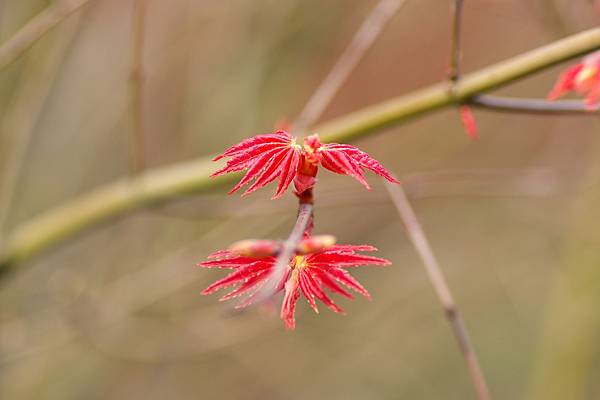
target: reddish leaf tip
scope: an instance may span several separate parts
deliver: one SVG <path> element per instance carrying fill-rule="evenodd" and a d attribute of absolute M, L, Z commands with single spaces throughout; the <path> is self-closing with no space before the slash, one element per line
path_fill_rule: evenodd
<path fill-rule="evenodd" d="M 459 110 L 461 121 L 466 132 L 470 139 L 474 140 L 478 138 L 478 130 L 475 118 L 470 107 L 468 106 L 461 106 Z"/>

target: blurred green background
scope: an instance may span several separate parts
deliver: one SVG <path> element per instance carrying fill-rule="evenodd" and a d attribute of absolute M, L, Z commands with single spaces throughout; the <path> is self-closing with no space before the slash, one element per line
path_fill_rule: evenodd
<path fill-rule="evenodd" d="M 229 306 L 199 292 L 224 273 L 193 268 L 209 254 L 244 238 L 284 238 L 290 230 L 297 212 L 293 195 L 272 203 L 272 187 L 243 199 L 219 191 L 176 199 L 168 204 L 131 213 L 78 236 L 20 266 L 0 283 L 0 394 L 3 399 L 475 399 L 465 366 L 430 284 L 379 179 L 369 175 L 374 190 L 368 192 L 350 178 L 323 173 L 317 191 L 315 233 L 334 233 L 341 243 L 374 244 L 393 267 L 357 269 L 355 275 L 373 294 L 373 300 L 339 301 L 349 314 L 343 317 L 325 310 L 317 316 L 300 300 L 296 332 L 285 331 L 275 308 L 254 308 L 237 315 Z M 573 373 L 572 361 L 580 367 L 574 379 L 583 392 L 562 398 L 600 399 L 600 304 L 596 292 L 600 292 L 598 221 L 599 142 L 597 117 L 510 115 L 474 110 L 482 138 L 471 142 L 463 132 L 456 110 L 448 109 L 356 142 L 400 176 L 453 289 L 496 399 L 536 397 L 542 386 L 563 384 L 546 380 L 558 367 Z M 351 0 L 224 0 L 149 0 L 145 49 L 145 156 L 149 169 L 212 154 L 248 136 L 269 131 L 277 119 L 294 118 L 376 2 Z M 52 207 L 127 174 L 132 4 L 131 0 L 91 0 L 90 5 L 61 24 L 12 65 L 0 71 L 0 178 L 9 174 L 6 161 L 21 153 L 23 158 L 7 223 L 8 230 Z M 444 79 L 449 55 L 450 1 L 408 0 L 322 117 L 323 121 Z M 463 71 L 468 72 L 598 24 L 599 19 L 588 0 L 467 0 L 465 4 Z M 0 44 L 52 1 L 0 0 Z M 563 65 L 499 91 L 504 94 L 544 98 Z M 554 348 L 564 348 L 563 357 L 551 353 Z M 569 302 L 574 292 L 579 302 L 576 308 Z"/>

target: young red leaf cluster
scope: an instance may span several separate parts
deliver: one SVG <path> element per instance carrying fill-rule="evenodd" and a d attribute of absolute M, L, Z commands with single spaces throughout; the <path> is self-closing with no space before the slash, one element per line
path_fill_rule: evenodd
<path fill-rule="evenodd" d="M 229 193 L 233 193 L 248 184 L 244 196 L 277 180 L 277 186 L 273 199 L 281 197 L 293 182 L 300 204 L 312 204 L 312 189 L 315 184 L 318 168 L 322 167 L 336 173 L 351 176 L 370 189 L 365 177 L 365 170 L 369 170 L 392 182 L 399 183 L 379 162 L 355 147 L 344 144 L 322 144 L 317 134 L 306 137 L 301 145 L 287 131 L 278 130 L 273 133 L 254 136 L 232 146 L 213 160 L 228 158 L 225 166 L 211 176 L 217 176 L 232 172 L 245 171 L 245 174 Z M 312 236 L 312 210 L 310 218 L 304 229 L 303 239 L 294 244 L 295 252 L 273 294 L 284 291 L 281 316 L 288 330 L 295 328 L 295 306 L 302 294 L 317 313 L 317 299 L 336 313 L 341 313 L 342 309 L 336 305 L 326 292 L 327 291 L 352 299 L 349 289 L 370 298 L 365 288 L 349 274 L 345 268 L 366 265 L 389 265 L 388 260 L 358 253 L 377 250 L 371 246 L 335 245 L 335 237 L 328 235 Z M 282 242 L 267 240 L 245 240 L 234 244 L 227 250 L 219 251 L 209 256 L 209 260 L 198 265 L 205 268 L 222 268 L 235 270 L 208 287 L 202 293 L 207 295 L 225 287 L 236 286 L 233 290 L 223 296 L 220 300 L 227 300 L 241 296 L 245 296 L 236 308 L 243 308 L 256 302 L 261 298 L 262 290 L 278 264 L 277 254 L 285 254 Z"/>
<path fill-rule="evenodd" d="M 313 310 L 318 313 L 316 300 L 320 301 L 333 311 L 340 314 L 344 311 L 328 296 L 324 289 L 351 299 L 353 295 L 346 289 L 350 289 L 370 299 L 370 294 L 357 280 L 350 275 L 346 268 L 369 265 L 390 265 L 388 260 L 358 253 L 376 251 L 375 247 L 364 245 L 334 245 L 307 255 L 296 255 L 290 263 L 284 277 L 277 287 L 276 292 L 285 291 L 280 315 L 288 329 L 295 329 L 295 309 L 297 301 L 302 294 Z M 230 274 L 207 287 L 202 293 L 206 295 L 211 294 L 221 289 L 238 285 L 219 299 L 223 301 L 242 296 L 246 296 L 235 308 L 243 308 L 253 304 L 257 299 L 260 289 L 268 278 L 276 263 L 276 257 L 249 257 L 235 253 L 229 250 L 223 250 L 208 256 L 210 260 L 200 263 L 199 267 L 210 268 L 233 269 Z"/>
<path fill-rule="evenodd" d="M 313 187 L 316 182 L 316 176 L 319 165 L 335 173 L 352 176 L 368 189 L 371 189 L 364 176 L 364 170 L 369 170 L 392 182 L 398 183 L 384 167 L 376 160 L 357 148 L 349 145 L 332 143 L 328 144 L 322 144 L 317 134 L 305 138 L 302 145 L 298 144 L 295 138 L 286 131 L 280 130 L 274 133 L 258 135 L 245 140 L 229 148 L 222 154 L 216 157 L 215 161 L 226 157 L 230 158 L 222 169 L 215 172 L 212 176 L 217 176 L 228 173 L 245 170 L 245 175 L 229 193 L 234 193 L 245 185 L 250 184 L 244 194 L 249 194 L 265 186 L 273 181 L 278 179 L 278 183 L 273 199 L 281 197 L 293 181 L 297 194 Z"/>
<path fill-rule="evenodd" d="M 563 96 L 569 92 L 573 91 L 585 96 L 586 107 L 590 109 L 595 108 L 600 98 L 600 50 L 584 57 L 581 62 L 571 66 L 564 71 L 561 75 L 548 96 L 548 100 L 555 100 Z"/>

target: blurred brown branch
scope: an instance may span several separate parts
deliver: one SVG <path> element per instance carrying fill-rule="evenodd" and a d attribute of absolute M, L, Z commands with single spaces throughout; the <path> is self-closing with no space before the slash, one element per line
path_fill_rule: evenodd
<path fill-rule="evenodd" d="M 569 100 L 549 101 L 541 99 L 514 98 L 510 97 L 487 95 L 480 95 L 469 100 L 468 104 L 493 111 L 513 113 L 542 114 L 549 114 L 582 115 L 597 116 L 600 109 L 597 105 L 592 108 L 586 105 L 584 101 L 576 100 Z"/>
<path fill-rule="evenodd" d="M 129 157 L 130 173 L 136 174 L 143 170 L 145 165 L 144 154 L 144 82 L 145 78 L 143 65 L 144 59 L 145 26 L 147 2 L 146 0 L 136 0 L 133 9 L 132 34 L 131 69 L 131 112 L 132 124 L 129 137 Z"/>
<path fill-rule="evenodd" d="M 28 49 L 59 23 L 88 3 L 91 0 L 63 0 L 47 8 L 32 19 L 9 39 L 0 46 L 0 70 L 14 62 Z M 0 128 L 10 130 L 16 133 L 15 146 L 9 154 L 4 169 L 5 173 L 1 175 L 0 188 L 0 252 L 4 245 L 5 227 L 7 219 L 27 148 L 30 140 L 33 123 L 36 119 L 35 112 L 29 109 L 27 117 L 19 114 L 12 118 L 5 119 Z M 45 62 L 32 63 L 28 68 L 32 70 L 40 69 L 40 80 L 30 81 L 23 87 L 17 108 L 26 104 L 33 105 L 33 109 L 40 111 L 52 82 L 47 81 L 48 76 L 60 61 L 66 50 L 66 44 L 70 41 L 78 29 L 72 28 L 66 38 L 58 40 L 56 45 L 57 56 L 51 54 Z"/>
<path fill-rule="evenodd" d="M 15 194 L 19 187 L 21 177 L 31 141 L 35 128 L 47 104 L 48 97 L 60 71 L 60 67 L 64 64 L 64 59 L 69 47 L 80 31 L 81 19 L 78 15 L 60 27 L 60 34 L 55 35 L 46 47 L 33 50 L 34 58 L 25 60 L 23 67 L 24 74 L 27 78 L 15 93 L 14 99 L 7 108 L 3 110 L 4 114 L 0 122 L 0 134 L 11 134 L 10 149 L 0 163 L 1 168 L 0 173 L 0 248 L 2 248 L 8 228 L 10 214 L 13 208 Z"/>
<path fill-rule="evenodd" d="M 452 82 L 456 82 L 460 78 L 461 52 L 461 42 L 462 16 L 463 0 L 455 0 L 451 3 L 453 8 L 452 13 L 453 18 L 452 25 L 451 45 L 450 64 L 448 74 L 449 74 L 449 78 Z"/>
<path fill-rule="evenodd" d="M 356 33 L 348 46 L 310 98 L 295 121 L 292 128 L 302 133 L 316 122 L 331 102 L 336 94 L 384 29 L 386 25 L 399 9 L 405 4 L 406 0 L 381 0 L 374 8 Z"/>
<path fill-rule="evenodd" d="M 465 324 L 456 305 L 445 277 L 413 209 L 401 185 L 392 184 L 385 181 L 385 186 L 405 226 L 410 239 L 421 259 L 451 326 L 467 365 L 471 379 L 480 400 L 490 400 L 491 398 L 483 372 L 480 366 L 476 352 L 470 338 Z"/>
<path fill-rule="evenodd" d="M 38 14 L 8 40 L 4 43 L 0 45 L 0 69 L 4 68 L 16 60 L 28 49 L 59 23 L 88 3 L 91 0 L 62 0 L 50 6 Z"/>

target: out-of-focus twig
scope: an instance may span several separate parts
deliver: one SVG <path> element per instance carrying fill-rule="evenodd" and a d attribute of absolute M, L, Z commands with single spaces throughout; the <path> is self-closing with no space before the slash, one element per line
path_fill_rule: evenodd
<path fill-rule="evenodd" d="M 539 99 L 518 98 L 490 95 L 478 95 L 467 102 L 471 105 L 493 111 L 512 113 L 539 114 L 555 114 L 576 115 L 580 116 L 584 115 L 597 116 L 600 109 L 598 105 L 591 107 L 586 105 L 584 101 L 576 100 L 570 100 L 550 101 Z"/>
<path fill-rule="evenodd" d="M 4 111 L 5 116 L 0 122 L 0 132 L 5 134 L 9 139 L 11 150 L 5 149 L 6 156 L 0 161 L 0 251 L 4 246 L 4 241 L 9 217 L 13 209 L 15 193 L 18 189 L 21 175 L 27 158 L 28 150 L 34 131 L 56 78 L 57 70 L 63 63 L 65 54 L 79 31 L 81 18 L 74 18 L 62 27 L 60 34 L 53 38 L 44 49 L 36 49 L 36 58 L 28 59 L 23 66 L 22 82 L 15 93 L 13 101 Z M 43 58 L 38 56 L 43 54 Z"/>
<path fill-rule="evenodd" d="M 135 0 L 133 12 L 132 31 L 131 72 L 130 81 L 131 79 L 131 116 L 132 122 L 129 137 L 129 165 L 131 174 L 136 174 L 143 170 L 145 165 L 144 154 L 144 114 L 143 109 L 144 87 L 144 82 L 145 78 L 143 65 L 144 51 L 145 26 L 147 2 L 146 0 Z"/>
<path fill-rule="evenodd" d="M 91 0 L 63 0 L 47 8 L 38 14 L 6 41 L 0 45 L 0 70 L 9 65 L 16 60 L 28 49 L 59 23 L 88 3 Z M 8 162 L 4 167 L 7 172 L 0 187 L 0 248 L 2 247 L 4 226 L 8 213 L 23 160 L 29 141 L 29 130 L 18 137 L 17 146 L 11 151 Z M 26 90 L 31 90 L 31 85 L 28 85 Z"/>
<path fill-rule="evenodd" d="M 484 375 L 479 364 L 475 350 L 471 342 L 465 325 L 459 313 L 446 280 L 431 247 L 402 187 L 393 187 L 386 184 L 386 188 L 404 223 L 412 243 L 419 254 L 452 328 L 468 368 L 471 380 L 480 400 L 490 400 L 491 398 Z M 461 51 L 461 37 L 463 0 L 453 0 L 450 66 L 448 77 L 451 83 L 450 93 L 454 95 L 456 86 L 460 79 Z M 476 128 L 472 128 L 466 127 L 468 132 L 476 136 Z"/>
<path fill-rule="evenodd" d="M 461 42 L 462 14 L 463 0 L 454 0 L 452 3 L 453 10 L 452 14 L 453 16 L 451 42 L 451 47 L 450 64 L 448 74 L 449 79 L 453 82 L 457 82 L 460 77 Z"/>
<path fill-rule="evenodd" d="M 490 400 L 491 397 L 473 345 L 470 340 L 466 327 L 454 300 L 445 277 L 422 228 L 401 185 L 394 185 L 386 181 L 385 186 L 405 226 L 412 243 L 422 260 L 430 280 L 442 305 L 466 362 L 472 382 L 480 400 Z"/>
<path fill-rule="evenodd" d="M 22 54 L 49 31 L 66 18 L 88 3 L 91 0 L 62 0 L 50 6 L 38 14 L 8 40 L 4 43 L 0 45 L 0 69 L 9 65 L 17 59 Z"/>
<path fill-rule="evenodd" d="M 303 132 L 317 121 L 341 87 L 366 53 L 371 47 L 392 17 L 405 4 L 406 0 L 381 0 L 364 21 L 348 46 L 319 86 L 307 102 L 292 127 L 299 132 Z"/>

